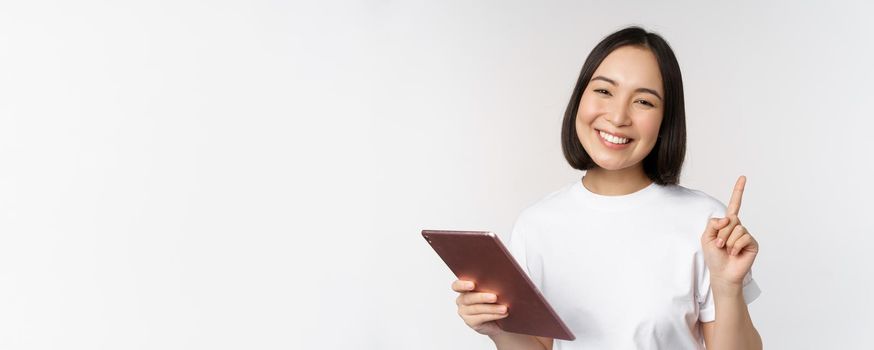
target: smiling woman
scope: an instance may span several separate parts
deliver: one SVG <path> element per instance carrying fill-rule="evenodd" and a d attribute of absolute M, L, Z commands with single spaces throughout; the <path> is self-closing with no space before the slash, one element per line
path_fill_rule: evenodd
<path fill-rule="evenodd" d="M 473 330 L 490 336 L 499 349 L 705 349 L 761 349 L 761 341 L 746 308 L 761 292 L 750 271 L 759 246 L 737 217 L 746 177 L 739 177 L 728 207 L 708 194 L 678 185 L 687 143 L 682 79 L 676 57 L 662 37 L 633 26 L 609 35 L 593 49 L 584 64 L 564 116 L 561 138 L 565 158 L 573 168 L 586 171 L 585 176 L 551 193 L 524 210 L 515 223 L 507 247 L 578 339 L 569 341 L 514 334 L 501 330 L 494 321 L 508 316 L 511 308 L 496 304 L 497 296 L 474 289 L 477 281 L 456 281 L 452 288 L 461 294 L 457 300 L 459 314 Z"/>

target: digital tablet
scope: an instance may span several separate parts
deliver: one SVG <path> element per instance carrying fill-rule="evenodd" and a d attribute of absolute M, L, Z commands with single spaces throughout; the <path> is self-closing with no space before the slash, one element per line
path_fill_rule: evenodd
<path fill-rule="evenodd" d="M 486 231 L 467 231 L 423 230 L 422 235 L 455 275 L 461 280 L 467 280 L 475 282 L 475 291 L 497 294 L 496 304 L 506 304 L 509 316 L 495 321 L 503 331 L 567 340 L 575 340 L 574 336 L 502 243 L 496 234 Z"/>

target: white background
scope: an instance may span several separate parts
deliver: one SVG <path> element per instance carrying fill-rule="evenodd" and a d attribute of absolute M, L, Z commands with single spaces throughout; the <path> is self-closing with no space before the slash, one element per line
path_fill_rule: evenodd
<path fill-rule="evenodd" d="M 676 52 L 682 68 L 687 102 L 688 150 L 681 185 L 705 191 L 726 203 L 738 175 L 749 177 L 740 218 L 762 245 L 753 271 L 764 293 L 749 309 L 768 349 L 871 349 L 874 324 L 874 232 L 872 228 L 874 91 L 872 4 L 859 2 L 702 4 L 695 2 L 362 1 L 289 3 L 278 1 L 5 1 L 0 4 L 0 349 L 487 349 L 491 341 L 470 330 L 457 315 L 450 283 L 455 278 L 420 236 L 421 229 L 477 229 L 507 234 L 520 210 L 583 174 L 566 165 L 559 144 L 560 120 L 585 56 L 603 36 L 632 23 L 664 35 Z"/>

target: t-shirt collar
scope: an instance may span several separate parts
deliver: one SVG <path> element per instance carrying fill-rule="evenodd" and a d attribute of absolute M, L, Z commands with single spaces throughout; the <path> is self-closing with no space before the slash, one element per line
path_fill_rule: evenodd
<path fill-rule="evenodd" d="M 622 211 L 631 209 L 649 201 L 656 197 L 662 192 L 665 187 L 654 182 L 644 188 L 630 194 L 611 196 L 597 194 L 592 192 L 584 186 L 582 180 L 585 176 L 576 181 L 571 190 L 580 201 L 587 206 L 594 209 L 606 211 Z"/>

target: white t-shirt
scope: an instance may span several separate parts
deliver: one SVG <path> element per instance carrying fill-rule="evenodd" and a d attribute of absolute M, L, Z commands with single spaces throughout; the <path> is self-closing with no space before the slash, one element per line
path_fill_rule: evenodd
<path fill-rule="evenodd" d="M 663 186 L 654 183 L 639 191 L 623 196 L 606 196 L 592 193 L 578 179 L 525 209 L 517 218 L 507 247 L 577 338 L 573 341 L 554 340 L 554 350 L 611 349 L 704 349 L 699 322 L 715 321 L 715 306 L 710 287 L 709 272 L 703 260 L 700 238 L 710 217 L 723 217 L 727 208 L 724 204 L 703 192 L 676 185 Z M 744 279 L 743 295 L 748 305 L 761 293 L 750 272 Z"/>

